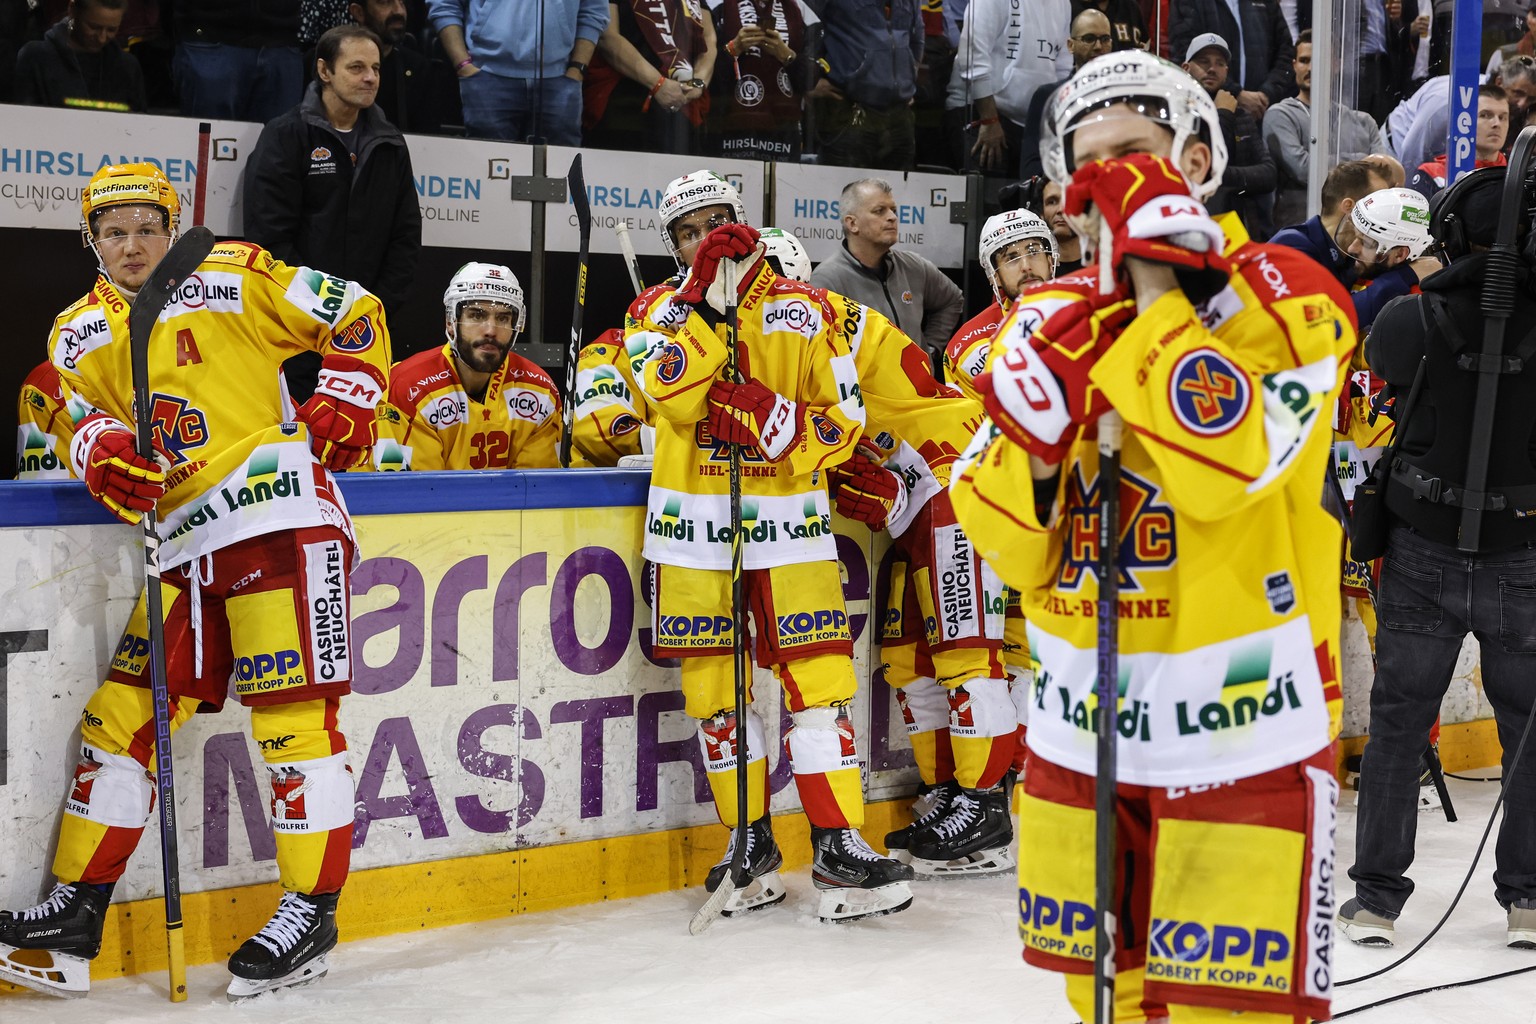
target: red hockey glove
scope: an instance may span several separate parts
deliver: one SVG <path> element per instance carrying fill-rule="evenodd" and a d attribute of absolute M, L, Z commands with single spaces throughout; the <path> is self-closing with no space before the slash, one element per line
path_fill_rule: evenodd
<path fill-rule="evenodd" d="M 357 358 L 333 353 L 323 358 L 314 395 L 298 410 L 297 417 L 310 430 L 312 454 L 329 470 L 340 471 L 362 465 L 377 439 L 375 408 L 386 392 L 384 378 L 375 367 Z"/>
<path fill-rule="evenodd" d="M 1110 407 L 1104 395 L 1089 379 L 1090 371 L 1134 313 L 1134 301 L 1114 294 L 1103 299 L 1083 299 L 1052 314 L 1027 340 L 1014 339 L 1002 358 L 975 380 L 985 407 L 994 424 L 1010 439 L 1049 464 L 1061 463 L 1077 433 L 1074 427 L 1093 422 Z"/>
<path fill-rule="evenodd" d="M 907 495 L 895 473 L 885 468 L 878 452 L 861 441 L 854 456 L 828 470 L 829 480 L 835 499 L 836 510 L 844 517 L 862 522 L 876 530 L 885 528 L 892 518 L 899 517 L 905 506 Z"/>
<path fill-rule="evenodd" d="M 77 427 L 72 452 L 90 494 L 120 519 L 129 523 L 137 522 L 143 513 L 153 509 L 166 488 L 166 470 L 156 462 L 144 458 L 136 452 L 134 432 L 124 424 L 102 412 L 84 418 Z"/>
<path fill-rule="evenodd" d="M 1108 251 L 1097 254 L 1101 262 L 1107 260 L 1117 273 L 1128 255 L 1168 265 L 1180 272 L 1180 286 L 1191 286 L 1203 299 L 1223 287 L 1234 268 L 1222 254 L 1225 244 L 1224 234 L 1201 202 L 1191 196 L 1188 180 L 1166 158 L 1140 153 L 1112 160 L 1092 162 L 1076 171 L 1064 197 L 1064 211 L 1070 216 L 1084 216 L 1092 207 L 1102 219 L 1105 233 L 1111 240 Z M 1096 242 L 1103 249 L 1103 238 Z"/>
<path fill-rule="evenodd" d="M 772 391 L 755 378 L 741 384 L 717 380 L 711 385 L 707 394 L 709 427 L 714 438 L 758 450 L 769 461 L 779 461 L 797 444 L 805 429 L 805 411 L 796 403 Z"/>
<path fill-rule="evenodd" d="M 750 225 L 732 223 L 713 228 L 696 249 L 691 270 L 676 293 L 676 299 L 697 307 L 706 302 L 717 312 L 723 313 L 725 306 L 724 283 L 722 278 L 717 284 L 721 260 L 738 261 L 737 285 L 738 293 L 751 279 L 750 271 L 757 263 L 759 232 Z M 749 262 L 743 258 L 754 257 Z"/>

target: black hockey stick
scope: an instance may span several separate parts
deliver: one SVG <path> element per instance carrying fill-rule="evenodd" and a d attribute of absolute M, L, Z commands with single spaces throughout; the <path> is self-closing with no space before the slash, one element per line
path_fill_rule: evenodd
<path fill-rule="evenodd" d="M 1097 687 L 1096 733 L 1097 737 L 1095 840 L 1095 922 L 1094 1019 L 1097 1024 L 1113 1024 L 1115 999 L 1115 922 L 1113 914 L 1117 852 L 1117 820 L 1116 816 L 1118 699 L 1119 695 L 1118 645 L 1118 576 L 1120 452 L 1123 423 L 1118 414 L 1110 410 L 1098 419 L 1099 477 Z"/>
<path fill-rule="evenodd" d="M 164 626 L 158 557 L 157 511 L 153 508 L 143 514 L 149 666 L 155 735 L 155 776 L 158 798 L 171 1002 L 187 999 L 185 951 L 182 921 L 168 687 L 166 675 Z M 211 250 L 215 240 L 208 228 L 198 225 L 188 230 L 168 251 L 134 299 L 128 318 L 137 451 L 143 458 L 154 461 L 148 366 L 148 345 L 159 316 Z"/>
<path fill-rule="evenodd" d="M 737 822 L 734 839 L 735 843 L 729 867 L 704 905 L 696 912 L 689 925 L 690 934 L 698 935 L 707 929 L 722 912 L 734 891 L 746 884 L 746 860 L 750 826 L 748 809 L 749 797 L 749 759 L 746 696 L 749 670 L 746 647 L 743 538 L 742 531 L 742 460 L 740 446 L 734 442 L 728 445 L 731 530 L 732 645 L 737 797 Z M 727 379 L 735 383 L 739 380 L 737 361 L 738 323 L 736 302 L 737 288 L 734 263 L 726 259 L 719 271 L 724 275 L 725 305 L 724 317 L 728 327 Z"/>
<path fill-rule="evenodd" d="M 585 190 L 581 154 L 577 153 L 573 158 L 567 178 L 570 197 L 578 219 L 579 241 L 578 273 L 570 339 L 567 349 L 561 438 L 559 455 L 561 467 L 568 467 L 570 463 L 574 410 L 576 402 L 576 377 L 583 323 L 591 230 L 591 214 L 589 200 Z"/>

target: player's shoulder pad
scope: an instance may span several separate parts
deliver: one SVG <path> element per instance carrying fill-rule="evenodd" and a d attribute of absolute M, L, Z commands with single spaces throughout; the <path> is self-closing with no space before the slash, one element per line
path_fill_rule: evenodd
<path fill-rule="evenodd" d="M 230 240 L 217 243 L 204 260 L 204 264 L 212 264 L 224 266 L 235 266 L 268 272 L 277 261 L 266 250 L 253 243 L 236 240 Z"/>
<path fill-rule="evenodd" d="M 674 292 L 676 287 L 674 281 L 669 280 L 648 287 L 641 291 L 628 307 L 626 311 L 627 317 L 636 321 L 643 320 L 652 307 L 664 296 Z"/>
<path fill-rule="evenodd" d="M 506 370 L 503 380 L 508 383 L 517 382 L 525 384 L 538 384 L 553 392 L 555 388 L 552 378 L 545 370 L 525 357 L 510 351 L 506 361 Z"/>
<path fill-rule="evenodd" d="M 441 349 L 431 349 L 411 356 L 395 364 L 390 373 L 390 401 L 409 415 L 416 410 L 420 399 L 455 380 L 454 372 L 446 360 Z"/>
<path fill-rule="evenodd" d="M 1326 268 L 1300 251 L 1283 245 L 1249 242 L 1237 248 L 1231 257 L 1238 271 L 1260 301 L 1266 305 L 1287 300 L 1303 299 L 1309 296 L 1328 297 L 1348 319 L 1352 328 L 1357 328 L 1353 305 L 1346 290 Z"/>
<path fill-rule="evenodd" d="M 24 388 L 29 387 L 40 392 L 56 401 L 62 401 L 63 395 L 63 385 L 56 368 L 51 361 L 43 361 L 33 368 L 24 380 Z"/>

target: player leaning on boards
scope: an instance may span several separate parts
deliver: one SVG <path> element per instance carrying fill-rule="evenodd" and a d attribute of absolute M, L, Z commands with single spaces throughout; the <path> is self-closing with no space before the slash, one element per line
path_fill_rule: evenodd
<path fill-rule="evenodd" d="M 512 350 L 527 321 L 523 291 L 509 267 L 471 261 L 458 269 L 443 294 L 447 341 L 441 348 L 420 353 L 399 362 L 391 371 L 388 403 L 380 408 L 380 441 L 375 450 L 374 467 L 385 470 L 531 469 L 556 467 L 560 428 L 560 402 L 555 384 L 544 370 Z"/>
<path fill-rule="evenodd" d="M 927 355 L 883 315 L 836 292 L 825 292 L 835 323 L 853 358 L 868 421 L 855 456 L 828 471 L 829 490 L 841 515 L 890 532 L 897 546 L 883 631 L 882 654 L 886 683 L 896 688 L 925 788 L 914 808 L 914 823 L 885 836 L 893 857 L 911 864 L 918 875 L 983 874 L 1012 867 L 1012 826 L 1001 780 L 1013 762 L 1019 715 L 1010 698 L 1004 655 L 1002 582 L 981 561 L 955 522 L 947 491 L 952 466 L 982 420 L 981 403 L 934 379 Z M 763 233 L 768 258 L 797 275 L 809 270 L 809 260 L 795 236 L 771 228 Z"/>
<path fill-rule="evenodd" d="M 1096 718 L 1098 416 L 1111 408 L 1124 419 L 1119 565 L 1118 856 L 1111 931 L 1118 971 L 1115 1020 L 1218 1021 L 1242 1010 L 1244 1024 L 1272 1024 L 1328 1015 L 1333 957 L 1332 832 L 1337 789 L 1330 750 L 1338 706 L 1339 526 L 1320 505 L 1330 442 L 1329 418 L 1356 335 L 1351 304 L 1338 284 L 1299 252 L 1248 242 L 1232 214 L 1213 222 L 1200 201 L 1218 186 L 1226 158 L 1215 107 L 1200 85 L 1171 63 L 1135 51 L 1097 57 L 1060 88 L 1049 106 L 1042 152 L 1049 175 L 1069 187 L 1066 208 L 1092 240 L 1113 293 L 1100 295 L 1096 271 L 1049 283 L 1004 322 L 979 385 L 992 420 L 978 435 L 951 487 L 957 515 L 983 554 L 1022 595 L 1037 670 L 1028 731 L 1030 758 L 1020 810 L 1020 909 L 1026 961 L 1067 975 L 1067 996 L 1085 1021 L 1093 1016 Z"/>
<path fill-rule="evenodd" d="M 363 463 L 374 440 L 374 406 L 382 395 L 390 347 L 381 305 L 359 286 L 306 268 L 285 266 L 255 245 L 230 241 L 215 248 L 161 314 L 147 351 L 157 462 L 135 452 L 127 322 L 130 304 L 178 233 L 179 200 L 163 173 L 151 164 L 102 167 L 83 192 L 82 229 L 102 271 L 90 293 L 58 315 L 49 348 L 67 393 L 82 407 L 70 455 L 93 497 L 127 522 L 158 506 L 171 728 L 201 709 L 219 710 L 232 682 L 269 771 L 281 901 L 269 923 L 230 956 L 231 998 L 319 977 L 337 937 L 334 912 L 350 865 L 354 791 L 337 713 L 351 676 L 348 574 L 356 559 L 352 524 L 330 472 Z M 99 952 L 107 904 L 151 813 L 153 740 L 144 599 L 141 595 L 100 688 L 89 699 L 82 719 L 80 756 L 64 806 L 53 869 L 58 882 L 43 904 L 17 912 L 0 912 L 0 978 L 74 995 L 89 988 L 89 961 Z M 283 360 L 305 350 L 324 354 L 317 392 L 296 411 L 288 401 L 279 371 Z M 34 950 L 51 950 L 54 975 L 17 966 L 38 962 Z"/>
<path fill-rule="evenodd" d="M 741 445 L 746 601 L 757 627 L 756 661 L 773 669 L 795 723 L 784 744 L 813 835 L 813 882 L 822 892 L 819 916 L 830 921 L 899 911 L 909 906 L 911 869 L 872 851 L 858 831 L 864 820 L 861 771 L 847 708 L 857 687 L 827 492 L 820 473 L 849 457 L 865 423 L 852 358 L 819 291 L 780 277 L 769 268 L 736 189 L 714 172 L 698 171 L 673 181 L 663 194 L 659 215 L 666 244 L 688 275 L 677 289 L 647 293 L 632 307 L 627 338 L 635 375 L 657 415 L 655 464 L 648 502 L 644 556 L 655 564 L 655 653 L 680 658 L 686 712 L 695 718 L 718 814 L 728 828 L 737 825 L 736 761 L 744 736 L 749 768 L 748 886 L 733 893 L 727 913 L 780 901 L 785 897 L 769 815 L 765 731 L 756 713 L 734 721 L 728 445 Z M 723 314 L 729 304 L 737 309 L 739 383 L 722 379 L 731 335 Z M 712 891 L 729 869 L 730 851 L 708 876 Z M 738 302 L 727 302 L 725 278 L 740 281 Z"/>

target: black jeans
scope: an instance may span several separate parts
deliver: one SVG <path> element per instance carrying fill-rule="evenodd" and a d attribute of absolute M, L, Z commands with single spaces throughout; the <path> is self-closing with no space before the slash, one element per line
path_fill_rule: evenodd
<path fill-rule="evenodd" d="M 1518 769 L 1511 761 L 1536 697 L 1536 549 L 1524 548 L 1472 557 L 1399 526 L 1392 530 L 1379 584 L 1376 676 L 1372 685 L 1369 735 L 1360 770 L 1355 864 L 1348 870 L 1360 901 L 1370 910 L 1395 918 L 1415 887 L 1406 874 L 1414 855 L 1420 763 L 1466 633 L 1471 632 L 1479 641 L 1483 689 L 1494 711 L 1509 786 L 1496 848 L 1495 895 L 1502 906 L 1536 896 L 1536 737 L 1528 741 Z"/>

